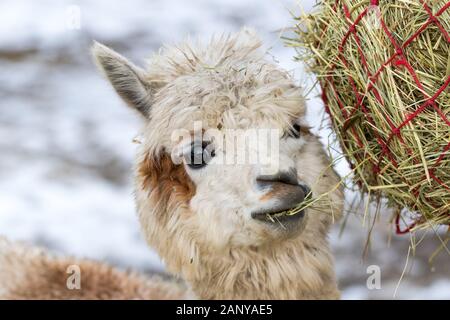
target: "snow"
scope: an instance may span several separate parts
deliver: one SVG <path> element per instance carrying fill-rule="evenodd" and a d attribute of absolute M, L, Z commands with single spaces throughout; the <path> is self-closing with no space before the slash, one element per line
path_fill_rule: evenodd
<path fill-rule="evenodd" d="M 136 0 L 111 3 L 105 0 L 45 0 L 41 1 L 3 0 L 0 5 L 0 233 L 10 238 L 45 246 L 61 254 L 86 257 L 107 261 L 117 266 L 149 272 L 164 272 L 164 266 L 156 254 L 147 247 L 141 235 L 134 209 L 131 174 L 135 146 L 132 141 L 140 124 L 139 118 L 123 105 L 106 82 L 96 73 L 88 49 L 94 39 L 112 46 L 139 64 L 152 52 L 165 43 L 176 43 L 189 35 L 206 39 L 213 33 L 234 31 L 245 25 L 255 28 L 280 64 L 293 72 L 299 83 L 312 83 L 313 79 L 304 73 L 300 65 L 293 61 L 294 49 L 284 47 L 279 39 L 280 31 L 293 25 L 289 9 L 298 12 L 298 1 L 307 10 L 312 9 L 313 1 L 275 0 L 197 0 L 188 2 L 180 0 Z M 361 211 L 351 215 L 343 236 L 339 237 L 339 225 L 333 232 L 331 239 L 344 298 L 352 299 L 371 298 L 392 298 L 403 269 L 408 250 L 408 237 L 394 237 L 388 247 L 391 230 L 384 220 L 379 223 L 372 240 L 371 253 L 366 259 L 362 258 L 368 228 L 361 228 Z M 440 244 L 432 234 L 417 254 L 415 261 L 397 290 L 396 298 L 450 298 L 450 278 L 447 253 L 440 254 L 432 268 L 426 260 Z M 308 118 L 324 143 L 328 143 L 329 129 L 318 129 L 323 108 L 318 97 L 310 96 Z M 366 267 L 371 264 L 380 265 L 382 272 L 382 290 L 366 289 Z M 340 161 L 336 169 L 344 176 L 349 170 L 345 161 Z M 356 196 L 349 193 L 349 200 Z"/>

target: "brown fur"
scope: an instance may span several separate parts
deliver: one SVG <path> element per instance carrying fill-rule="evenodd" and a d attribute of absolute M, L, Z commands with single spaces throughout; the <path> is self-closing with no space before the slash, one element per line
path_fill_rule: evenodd
<path fill-rule="evenodd" d="M 140 187 L 144 190 L 152 190 L 154 197 L 158 199 L 158 202 L 168 204 L 172 203 L 177 205 L 181 204 L 188 206 L 190 200 L 195 193 L 195 186 L 190 179 L 182 165 L 175 165 L 168 154 L 162 152 L 159 156 L 154 156 L 146 154 L 143 161 L 138 165 L 138 174 L 143 177 L 142 182 Z M 167 216 L 170 212 L 161 211 L 161 219 L 167 219 Z"/>
<path fill-rule="evenodd" d="M 42 250 L 15 244 L 13 245 L 4 240 L 0 239 L 0 299 L 109 299 L 182 299 L 187 297 L 185 288 L 180 284 L 170 283 L 157 276 L 147 277 L 129 272 L 125 272 L 98 262 L 69 258 L 57 258 Z M 71 274 L 67 268 L 73 265 L 79 266 L 81 274 L 81 289 L 68 289 L 67 281 Z"/>

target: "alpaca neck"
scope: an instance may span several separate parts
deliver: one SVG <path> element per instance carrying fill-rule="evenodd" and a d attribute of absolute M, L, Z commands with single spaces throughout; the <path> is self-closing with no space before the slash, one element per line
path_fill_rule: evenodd
<path fill-rule="evenodd" d="M 220 255 L 206 256 L 199 267 L 203 272 L 189 282 L 195 294 L 202 299 L 338 299 L 339 295 L 333 269 L 333 262 L 326 240 L 304 241 L 296 239 L 283 242 L 269 247 L 247 248 L 240 248 L 229 250 Z"/>

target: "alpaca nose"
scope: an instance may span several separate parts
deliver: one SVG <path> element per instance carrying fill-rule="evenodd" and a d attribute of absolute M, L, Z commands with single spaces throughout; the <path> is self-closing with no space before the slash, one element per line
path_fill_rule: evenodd
<path fill-rule="evenodd" d="M 263 187 L 266 186 L 271 185 L 274 183 L 281 183 L 285 184 L 294 185 L 296 186 L 299 185 L 297 175 L 297 170 L 294 168 L 290 168 L 289 170 L 285 171 L 280 171 L 273 175 L 264 175 L 258 176 L 256 180 L 257 180 L 258 184 Z"/>
<path fill-rule="evenodd" d="M 299 182 L 297 176 L 297 170 L 294 168 L 290 168 L 289 170 L 277 172 L 275 175 L 259 175 L 256 180 L 258 186 L 263 189 L 270 189 L 270 190 L 265 197 L 269 194 L 271 198 L 276 198 L 281 206 L 288 208 L 295 206 L 299 203 L 303 202 L 310 192 L 309 187 Z"/>

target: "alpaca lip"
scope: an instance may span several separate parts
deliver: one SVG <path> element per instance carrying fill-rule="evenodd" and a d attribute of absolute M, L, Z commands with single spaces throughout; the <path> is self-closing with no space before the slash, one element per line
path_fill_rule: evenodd
<path fill-rule="evenodd" d="M 301 219 L 305 216 L 305 211 L 303 210 L 295 214 L 289 215 L 287 213 L 288 209 L 289 210 L 293 208 L 284 208 L 280 209 L 276 208 L 270 210 L 253 212 L 251 215 L 252 218 L 258 220 L 269 223 L 286 223 L 293 222 L 297 221 Z"/>

